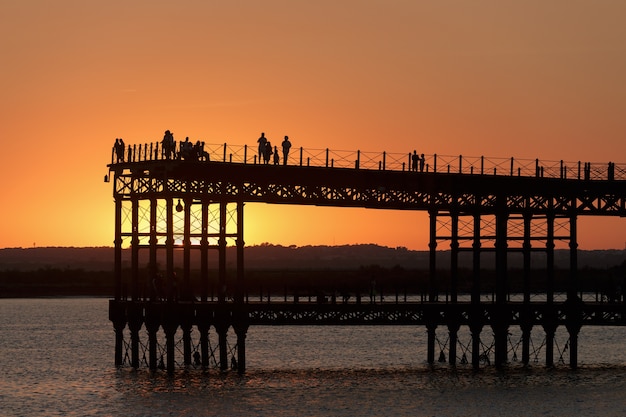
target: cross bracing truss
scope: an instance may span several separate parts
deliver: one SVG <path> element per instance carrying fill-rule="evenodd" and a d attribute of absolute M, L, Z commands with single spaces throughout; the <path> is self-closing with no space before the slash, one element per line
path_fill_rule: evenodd
<path fill-rule="evenodd" d="M 215 163 L 204 163 L 202 172 L 185 169 L 180 171 L 172 170 L 166 175 L 156 175 L 148 169 L 134 171 L 124 170 L 116 174 L 114 192 L 118 197 L 143 199 L 168 196 L 175 198 L 187 197 L 217 201 L 242 201 L 287 204 L 338 206 L 392 209 L 449 211 L 461 214 L 485 214 L 498 212 L 539 214 L 626 216 L 626 181 L 585 181 L 576 179 L 528 178 L 459 174 L 414 173 L 358 170 L 327 169 L 312 167 L 280 167 Z"/>

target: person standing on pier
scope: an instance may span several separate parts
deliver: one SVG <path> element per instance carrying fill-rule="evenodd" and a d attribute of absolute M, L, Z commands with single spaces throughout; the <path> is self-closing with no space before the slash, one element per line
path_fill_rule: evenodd
<path fill-rule="evenodd" d="M 265 164 L 269 164 L 271 156 L 273 152 L 271 143 L 269 142 L 271 141 L 266 141 L 265 144 L 265 146 L 263 154 L 263 159 Z"/>
<path fill-rule="evenodd" d="M 291 143 L 289 140 L 288 136 L 285 136 L 283 142 L 282 141 L 283 159 L 283 165 L 287 165 L 288 155 L 291 147 Z"/>
<path fill-rule="evenodd" d="M 411 166 L 411 170 L 415 172 L 417 172 L 420 159 L 419 155 L 415 152 L 417 151 L 415 149 L 411 157 L 411 162 L 412 162 Z"/>
<path fill-rule="evenodd" d="M 273 155 L 273 159 L 274 165 L 278 165 L 280 162 L 280 158 L 278 153 L 277 146 L 274 146 Z"/>
<path fill-rule="evenodd" d="M 258 144 L 259 164 L 262 160 L 262 158 L 264 158 L 267 141 L 267 139 L 264 132 L 261 132 L 261 137 L 257 140 Z"/>

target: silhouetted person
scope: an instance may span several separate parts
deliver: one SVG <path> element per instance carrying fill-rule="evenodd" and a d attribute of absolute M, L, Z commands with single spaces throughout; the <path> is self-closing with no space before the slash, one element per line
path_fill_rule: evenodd
<path fill-rule="evenodd" d="M 282 141 L 283 159 L 283 165 L 287 165 L 288 157 L 289 152 L 291 147 L 291 142 L 289 141 L 288 136 L 285 136 L 283 142 Z"/>
<path fill-rule="evenodd" d="M 419 162 L 420 168 L 420 172 L 422 172 L 424 171 L 425 163 L 425 158 L 424 154 L 421 154 L 420 160 Z"/>
<path fill-rule="evenodd" d="M 267 139 L 264 132 L 261 132 L 261 137 L 257 140 L 258 144 L 259 162 L 264 158 L 266 148 L 267 140 Z"/>
<path fill-rule="evenodd" d="M 175 152 L 175 144 L 173 134 L 168 130 L 166 130 L 163 139 L 161 143 L 162 147 L 162 156 L 166 159 L 170 159 Z"/>
<path fill-rule="evenodd" d="M 120 162 L 124 162 L 124 156 L 125 146 L 122 140 L 116 137 L 116 141 L 114 147 L 116 155 L 116 159 L 118 163 Z"/>
<path fill-rule="evenodd" d="M 266 140 L 263 155 L 264 160 L 263 158 L 265 164 L 269 164 L 270 158 L 273 152 L 272 150 L 272 146 L 270 142 Z"/>
<path fill-rule="evenodd" d="M 186 137 L 185 141 L 180 143 L 180 147 L 179 156 L 183 159 L 188 160 L 191 158 L 193 149 L 193 144 L 190 142 L 188 137 Z"/>
<path fill-rule="evenodd" d="M 120 150 L 120 154 L 121 162 L 124 162 L 125 152 L 125 144 L 122 138 L 119 138 Z M 128 157 L 130 162 L 130 150 L 129 152 L 129 156 Z"/>
<path fill-rule="evenodd" d="M 280 161 L 280 159 L 277 148 L 278 147 L 274 146 L 273 155 L 273 159 L 274 165 L 278 165 Z"/>
<path fill-rule="evenodd" d="M 415 149 L 411 157 L 411 170 L 416 172 L 418 169 L 418 167 L 420 159 L 419 155 L 415 152 L 417 151 Z"/>

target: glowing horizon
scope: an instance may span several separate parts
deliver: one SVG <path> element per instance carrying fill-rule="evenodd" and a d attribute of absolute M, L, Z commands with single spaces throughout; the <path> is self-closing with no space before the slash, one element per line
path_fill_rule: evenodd
<path fill-rule="evenodd" d="M 0 218 L 0 247 L 65 246 L 111 246 L 114 238 L 112 184 L 102 182 L 115 138 L 122 137 L 128 145 L 160 141 L 166 128 L 174 132 L 177 138 L 246 146 L 253 150 L 262 131 L 276 144 L 287 134 L 296 148 L 378 152 L 481 156 L 558 161 L 626 162 L 626 119 L 621 112 L 626 104 L 626 29 L 622 21 L 626 6 L 617 2 L 498 2 L 494 0 L 436 2 L 375 0 L 313 3 L 276 0 L 217 4 L 185 0 L 170 5 L 139 0 L 131 3 L 115 0 L 105 3 L 33 0 L 28 2 L 3 1 L 0 44 L 5 64 L 1 70 L 3 135 L 0 170 L 3 180 L 3 205 Z M 286 245 L 377 243 L 386 246 L 427 250 L 428 221 L 425 213 L 247 204 L 245 211 L 245 239 L 247 246 L 265 242 Z M 579 217 L 578 227 L 580 249 L 623 249 L 626 243 L 626 221 L 618 218 Z"/>

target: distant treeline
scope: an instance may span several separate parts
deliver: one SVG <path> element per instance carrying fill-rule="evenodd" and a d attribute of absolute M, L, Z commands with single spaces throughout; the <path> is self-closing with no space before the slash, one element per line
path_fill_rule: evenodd
<path fill-rule="evenodd" d="M 411 250 L 401 246 L 394 248 L 371 244 L 328 246 L 287 246 L 268 244 L 246 246 L 244 253 L 244 265 L 246 270 L 261 269 L 319 269 L 356 270 L 361 267 L 372 264 L 387 268 L 397 266 L 407 269 L 428 269 L 430 252 Z M 25 271 L 36 271 L 40 269 L 81 269 L 87 271 L 113 271 L 114 251 L 112 247 L 38 247 L 36 248 L 14 248 L 0 249 L 0 270 Z M 626 250 L 602 250 L 592 251 L 578 250 L 578 268 L 588 267 L 601 269 L 619 265 L 626 260 Z M 554 263 L 557 268 L 569 268 L 569 250 L 556 249 L 554 255 Z M 437 251 L 437 267 L 443 269 L 450 268 L 450 250 L 444 250 Z M 546 263 L 546 254 L 541 252 L 533 252 L 531 258 L 531 266 L 536 269 L 543 268 Z M 508 267 L 513 268 L 523 268 L 523 258 L 521 253 L 511 253 L 508 257 Z M 481 255 L 481 266 L 492 270 L 495 266 L 494 252 L 486 252 Z M 458 261 L 459 267 L 471 268 L 473 254 L 467 251 L 459 254 Z M 226 247 L 226 260 L 228 268 L 234 268 L 236 263 L 236 247 Z M 122 267 L 131 267 L 131 249 L 122 249 Z M 191 265 L 200 268 L 200 251 L 191 250 Z M 174 265 L 183 266 L 183 250 L 174 250 Z M 148 251 L 140 251 L 139 265 L 144 266 L 148 264 Z M 214 265 L 217 261 L 217 251 L 210 251 L 210 263 Z"/>
<path fill-rule="evenodd" d="M 298 294 L 302 296 L 323 294 L 369 294 L 373 289 L 376 293 L 393 294 L 414 294 L 427 293 L 431 283 L 428 269 L 415 269 L 398 266 L 386 267 L 374 264 L 351 269 L 287 269 L 249 269 L 245 271 L 246 294 L 253 296 L 266 295 Z M 29 271 L 8 270 L 0 271 L 0 297 L 88 296 L 103 296 L 112 297 L 114 293 L 114 277 L 112 271 L 92 271 L 68 268 L 43 268 Z M 603 292 L 626 288 L 626 261 L 620 265 L 609 268 L 582 268 L 578 270 L 579 288 L 584 291 Z M 508 273 L 508 292 L 523 292 L 523 269 L 509 268 Z M 535 269 L 531 275 L 531 292 L 545 292 L 547 276 L 544 269 Z M 489 293 L 495 290 L 496 277 L 494 269 L 481 270 L 480 281 L 483 292 Z M 461 268 L 458 275 L 458 292 L 471 292 L 473 274 L 471 269 Z M 554 276 L 555 291 L 564 292 L 568 289 L 569 270 L 556 268 Z M 139 284 L 141 296 L 148 297 L 154 285 L 145 267 L 139 270 Z M 450 270 L 438 270 L 435 283 L 440 293 L 450 292 Z M 199 271 L 193 270 L 190 277 L 192 291 L 197 297 L 202 286 Z M 209 294 L 217 294 L 218 278 L 215 271 L 211 271 L 208 282 Z M 226 278 L 229 291 L 235 288 L 236 270 L 228 269 Z M 128 294 L 131 272 L 126 267 L 123 271 L 124 294 Z M 182 288 L 183 271 L 176 268 L 177 288 Z"/>

